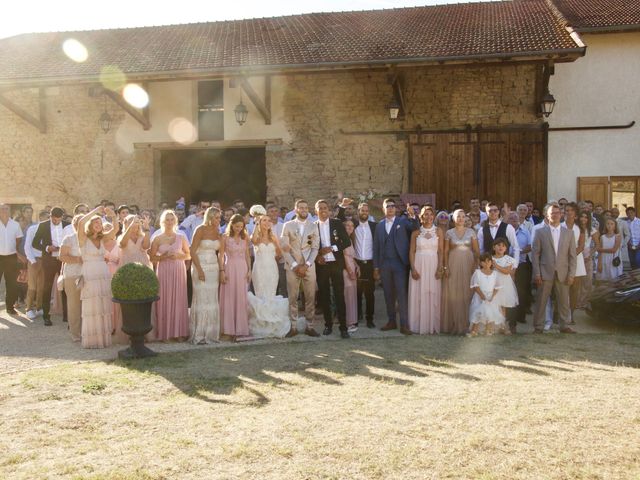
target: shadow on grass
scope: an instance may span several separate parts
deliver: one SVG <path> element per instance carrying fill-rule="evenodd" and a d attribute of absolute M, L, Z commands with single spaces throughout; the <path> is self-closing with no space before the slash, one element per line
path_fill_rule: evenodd
<path fill-rule="evenodd" d="M 315 382 L 333 386 L 342 386 L 344 377 L 357 376 L 380 382 L 411 387 L 418 378 L 444 376 L 464 382 L 480 382 L 483 378 L 460 371 L 467 365 L 487 364 L 529 375 L 543 376 L 577 374 L 577 366 L 605 370 L 612 366 L 640 367 L 640 336 L 626 336 L 623 344 L 617 335 L 562 336 L 558 334 L 541 337 L 529 335 L 471 339 L 449 336 L 434 336 L 392 337 L 381 339 L 353 339 L 349 341 L 289 342 L 279 344 L 245 345 L 230 349 L 213 349 L 165 354 L 155 358 L 136 361 L 118 361 L 117 364 L 132 370 L 163 377 L 172 383 L 183 393 L 206 402 L 221 403 L 238 403 L 231 400 L 231 395 L 242 390 L 250 396 L 249 405 L 258 407 L 266 405 L 271 401 L 265 392 L 269 388 L 298 388 L 300 382 Z"/>

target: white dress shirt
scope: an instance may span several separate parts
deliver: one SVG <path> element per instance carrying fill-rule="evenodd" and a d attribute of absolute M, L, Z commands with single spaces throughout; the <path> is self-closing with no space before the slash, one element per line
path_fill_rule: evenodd
<path fill-rule="evenodd" d="M 32 225 L 27 229 L 25 237 L 25 243 L 24 247 L 25 255 L 31 264 L 35 264 L 38 258 L 41 258 L 42 254 L 41 250 L 34 249 L 32 246 L 33 239 L 39 225 L 38 223 Z"/>
<path fill-rule="evenodd" d="M 204 219 L 204 215 L 190 214 L 180 225 L 184 230 L 189 241 L 190 244 L 196 228 L 203 223 Z"/>
<path fill-rule="evenodd" d="M 368 221 L 362 222 L 360 220 L 358 225 L 355 229 L 355 245 L 354 243 L 355 257 L 358 260 L 373 260 L 373 239 Z"/>
<path fill-rule="evenodd" d="M 324 221 L 318 220 L 318 222 L 320 233 L 320 238 L 322 247 L 331 247 L 334 251 L 336 248 L 331 244 L 330 219 Z M 335 261 L 335 257 L 332 252 L 330 252 L 323 255 L 326 262 L 331 262 Z"/>
<path fill-rule="evenodd" d="M 62 223 L 58 223 L 57 226 L 50 222 L 50 230 L 51 234 L 52 246 L 56 247 L 60 247 L 62 245 L 62 241 L 64 237 Z M 59 257 L 59 250 L 51 253 L 52 257 Z"/>
<path fill-rule="evenodd" d="M 507 224 L 506 233 L 507 240 L 509 241 L 510 245 L 513 249 L 513 257 L 519 260 L 520 256 L 520 247 L 516 237 L 515 230 L 511 224 Z M 498 229 L 502 222 L 499 218 L 495 224 L 488 223 L 492 239 L 494 239 Z M 484 251 L 484 237 L 483 239 L 484 231 L 482 227 L 478 231 L 478 238 L 479 248 L 481 252 Z"/>
<path fill-rule="evenodd" d="M 5 256 L 17 254 L 16 245 L 16 240 L 23 237 L 23 233 L 18 222 L 10 218 L 9 218 L 6 225 L 0 220 L 0 256 Z"/>
<path fill-rule="evenodd" d="M 554 247 L 556 255 L 557 257 L 558 253 L 560 236 L 562 226 L 558 225 L 557 227 L 553 227 L 552 225 L 548 225 L 551 231 Z"/>
<path fill-rule="evenodd" d="M 64 238 L 70 235 L 76 234 L 76 232 L 71 223 L 69 224 L 63 228 L 63 240 L 64 242 Z"/>
<path fill-rule="evenodd" d="M 395 218 L 391 219 L 385 217 L 385 229 L 387 234 L 390 234 L 390 232 L 395 221 Z"/>

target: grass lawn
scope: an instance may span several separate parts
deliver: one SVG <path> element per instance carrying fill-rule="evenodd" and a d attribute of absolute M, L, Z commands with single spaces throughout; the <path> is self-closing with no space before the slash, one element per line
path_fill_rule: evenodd
<path fill-rule="evenodd" d="M 0 478 L 149 479 L 203 478 L 310 479 L 432 479 L 442 478 L 499 479 L 640 479 L 640 334 L 564 335 L 539 336 L 527 335 L 470 339 L 440 336 L 236 346 L 170 354 L 146 361 L 71 364 L 0 375 Z"/>

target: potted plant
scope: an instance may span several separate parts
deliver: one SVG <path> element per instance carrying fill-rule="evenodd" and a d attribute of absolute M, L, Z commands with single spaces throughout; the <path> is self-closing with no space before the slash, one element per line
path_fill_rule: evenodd
<path fill-rule="evenodd" d="M 122 331 L 130 336 L 130 347 L 118 352 L 118 357 L 126 359 L 147 357 L 158 355 L 144 345 L 144 336 L 152 330 L 151 315 L 153 302 L 158 301 L 159 282 L 153 270 L 139 263 L 129 263 L 117 270 L 112 279 L 111 285 L 113 301 L 121 305 L 123 324 Z"/>

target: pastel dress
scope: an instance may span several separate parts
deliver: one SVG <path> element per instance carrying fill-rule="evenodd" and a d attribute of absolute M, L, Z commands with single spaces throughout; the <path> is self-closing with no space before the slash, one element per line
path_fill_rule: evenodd
<path fill-rule="evenodd" d="M 104 348 L 111 346 L 113 308 L 112 310 L 111 274 L 105 261 L 106 251 L 101 241 L 98 249 L 91 240 L 87 239 L 81 249 L 82 261 L 82 276 L 81 307 L 82 313 L 81 342 L 82 348 Z"/>
<path fill-rule="evenodd" d="M 623 274 L 623 264 L 621 260 L 620 263 L 617 267 L 613 266 L 613 259 L 616 257 L 620 258 L 620 249 L 616 253 L 600 253 L 597 255 L 601 256 L 602 272 L 596 272 L 596 279 L 600 281 L 607 281 L 616 279 Z M 606 249 L 611 249 L 615 247 L 616 238 L 618 237 L 618 233 L 611 236 L 604 234 L 600 238 L 601 248 Z"/>
<path fill-rule="evenodd" d="M 416 249 L 414 263 L 415 269 L 419 272 L 420 278 L 415 281 L 411 275 L 409 279 L 409 290 L 408 294 L 409 308 L 409 328 L 412 332 L 420 334 L 435 334 L 440 332 L 441 300 L 441 281 L 435 277 L 438 266 L 438 244 L 437 227 L 426 229 L 422 226 L 416 240 Z"/>
<path fill-rule="evenodd" d="M 472 244 L 473 239 L 477 238 L 475 231 L 470 228 L 466 228 L 462 237 L 458 236 L 455 229 L 451 229 L 446 232 L 445 241 L 449 241 L 448 270 L 448 276 L 446 280 L 446 292 L 444 296 L 445 301 L 443 321 L 441 327 L 441 332 L 453 334 L 467 334 L 469 324 L 468 317 L 470 303 L 473 292 L 469 288 L 469 283 L 475 271 L 475 259 Z"/>
<path fill-rule="evenodd" d="M 220 286 L 220 312 L 222 328 L 222 333 L 232 336 L 249 336 L 248 304 L 248 284 L 247 277 L 248 269 L 245 255 L 248 247 L 248 239 L 237 239 L 233 237 L 225 237 L 225 270 L 226 282 Z"/>
<path fill-rule="evenodd" d="M 220 247 L 220 240 L 202 239 L 196 253 L 205 277 L 204 281 L 200 280 L 195 266 L 192 261 L 191 272 L 193 291 L 192 303 L 190 310 L 190 342 L 194 344 L 210 344 L 219 340 L 220 332 L 220 318 L 218 297 L 219 279 L 218 251 Z"/>
<path fill-rule="evenodd" d="M 169 259 L 158 262 L 157 275 L 159 282 L 159 299 L 155 305 L 156 331 L 156 339 L 163 340 L 189 336 L 189 317 L 187 299 L 187 278 L 184 260 Z M 163 254 L 171 252 L 182 253 L 182 235 L 176 234 L 172 244 L 161 244 L 158 249 L 158 254 Z"/>
<path fill-rule="evenodd" d="M 276 257 L 275 243 L 260 243 L 254 246 L 255 259 L 252 272 L 252 280 L 255 294 L 248 292 L 249 316 L 249 331 L 252 336 L 258 338 L 274 337 L 281 338 L 285 336 L 290 329 L 291 323 L 289 317 L 289 299 L 276 295 L 279 279 L 279 272 Z"/>
<path fill-rule="evenodd" d="M 499 289 L 496 295 L 496 301 L 499 306 L 506 308 L 512 308 L 518 305 L 519 301 L 516 287 L 512 275 L 501 273 L 496 270 L 495 272 L 497 276 L 497 284 Z M 502 257 L 498 258 L 494 256 L 493 259 L 496 263 L 498 265 L 503 268 L 511 267 L 515 271 L 518 266 L 518 261 L 514 258 L 508 255 L 503 255 Z"/>
<path fill-rule="evenodd" d="M 125 246 L 120 248 L 120 266 L 122 266 L 131 263 L 139 263 L 148 267 L 152 268 L 151 262 L 147 253 L 143 247 L 144 237 L 140 234 L 135 242 L 130 237 Z"/>
<path fill-rule="evenodd" d="M 355 326 L 358 322 L 357 299 L 357 278 L 355 279 L 350 278 L 346 267 L 343 271 L 344 291 L 344 295 L 346 311 L 346 320 L 347 326 Z M 345 265 L 353 272 L 357 272 L 357 265 L 355 261 L 355 252 L 354 247 L 350 246 L 343 250 Z"/>
<path fill-rule="evenodd" d="M 113 320 L 112 320 L 114 340 L 117 343 L 128 343 L 129 337 L 122 330 L 123 321 L 122 318 L 122 314 L 120 304 L 112 302 L 113 316 Z M 120 253 L 120 249 L 115 240 L 110 250 L 105 247 L 106 252 L 105 254 L 105 258 L 111 277 L 116 273 L 121 264 Z"/>
<path fill-rule="evenodd" d="M 498 276 L 496 271 L 492 271 L 490 275 L 486 275 L 481 269 L 476 269 L 472 277 L 470 284 L 471 289 L 478 287 L 487 299 L 483 301 L 478 294 L 474 291 L 469 311 L 469 320 L 471 325 L 478 324 L 486 325 L 488 323 L 493 323 L 496 325 L 503 325 L 505 319 L 501 312 L 497 302 L 493 295 L 495 289 L 501 290 L 498 284 Z"/>

